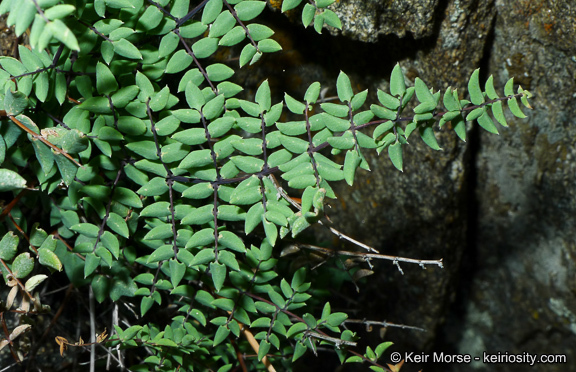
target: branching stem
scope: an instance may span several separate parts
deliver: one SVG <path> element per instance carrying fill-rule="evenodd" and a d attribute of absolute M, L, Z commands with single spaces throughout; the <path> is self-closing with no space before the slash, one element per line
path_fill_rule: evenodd
<path fill-rule="evenodd" d="M 341 255 L 364 258 L 389 260 L 389 261 L 393 261 L 394 264 L 398 266 L 398 262 L 402 262 L 416 264 L 424 268 L 426 264 L 427 265 L 436 265 L 443 269 L 443 259 L 433 260 L 425 260 L 406 258 L 402 257 L 379 254 L 359 252 L 348 251 L 340 250 L 336 250 L 305 244 L 299 244 L 296 246 L 306 249 L 324 253 L 330 255 Z"/>

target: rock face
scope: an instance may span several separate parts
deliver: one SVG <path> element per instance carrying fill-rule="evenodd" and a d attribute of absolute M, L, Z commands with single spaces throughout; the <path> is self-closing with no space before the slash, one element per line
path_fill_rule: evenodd
<path fill-rule="evenodd" d="M 502 129 L 500 138 L 482 134 L 480 151 L 477 156 L 478 180 L 476 190 L 478 213 L 475 256 L 467 260 L 474 273 L 464 290 L 465 314 L 456 344 L 458 352 L 474 354 L 484 351 L 507 351 L 511 353 L 565 354 L 569 364 L 539 364 L 529 369 L 536 371 L 574 371 L 576 335 L 576 234 L 575 230 L 576 192 L 575 152 L 576 80 L 576 6 L 567 2 L 496 1 L 497 17 L 489 68 L 501 85 L 510 75 L 536 94 L 535 107 L 528 120 L 511 120 L 509 129 Z M 480 371 L 501 371 L 510 370 L 508 365 L 474 365 Z M 470 371 L 462 365 L 457 371 Z"/>
<path fill-rule="evenodd" d="M 405 165 L 403 174 L 396 171 L 385 154 L 381 156 L 365 151 L 373 170 L 369 173 L 362 173 L 352 190 L 343 184 L 338 190 L 343 208 L 330 213 L 336 225 L 353 236 L 374 246 L 382 253 L 422 259 L 444 258 L 444 270 L 433 267 L 423 270 L 417 266 L 402 265 L 405 276 L 388 263 L 379 264 L 366 289 L 365 314 L 369 318 L 385 318 L 391 321 L 426 328 L 426 333 L 395 331 L 388 336 L 396 343 L 398 348 L 406 351 L 429 350 L 438 336 L 436 331 L 443 321 L 456 289 L 461 257 L 468 245 L 467 237 L 469 218 L 470 150 L 469 145 L 458 140 L 453 131 L 445 130 L 438 135 L 443 152 L 436 152 L 429 149 L 415 134 L 404 156 Z M 406 43 L 408 48 L 414 48 L 413 55 L 400 61 L 410 84 L 418 76 L 436 89 L 444 89 L 449 86 L 465 86 L 467 79 L 483 58 L 495 12 L 493 2 L 454 1 L 441 7 L 437 4 L 428 12 L 436 15 L 426 32 L 418 31 L 423 40 Z M 406 42 L 401 38 L 393 38 L 385 44 L 401 50 Z M 370 88 L 386 87 L 384 72 Z M 394 28 L 394 23 L 390 19 L 388 27 Z M 363 79 L 360 70 L 356 78 Z"/>
<path fill-rule="evenodd" d="M 351 0 L 353 1 L 342 1 L 336 9 L 343 26 L 343 35 L 359 41 L 370 42 L 376 42 L 379 36 L 393 34 L 404 38 L 408 33 L 416 39 L 432 35 L 436 8 L 439 0 L 387 0 L 379 1 L 375 0 L 363 1 Z"/>
<path fill-rule="evenodd" d="M 432 152 L 415 135 L 405 155 L 405 173 L 395 171 L 386 156 L 368 155 L 372 172 L 361 173 L 354 186 L 338 188 L 339 198 L 329 215 L 337 228 L 379 249 L 382 253 L 425 259 L 444 258 L 445 270 L 430 267 L 426 270 L 403 264 L 404 276 L 391 263 L 379 263 L 360 295 L 355 295 L 363 310 L 362 316 L 426 328 L 428 333 L 389 330 L 386 338 L 394 341 L 398 350 L 430 353 L 434 350 L 482 357 L 483 353 L 534 354 L 566 354 L 568 364 L 535 364 L 530 371 L 576 371 L 576 220 L 576 126 L 576 43 L 576 6 L 569 1 L 503 1 L 453 0 L 441 1 L 341 1 L 332 6 L 343 22 L 344 32 L 330 31 L 335 37 L 317 37 L 307 32 L 301 70 L 325 79 L 323 85 L 333 87 L 338 65 L 362 89 L 386 88 L 390 69 L 399 60 L 409 82 L 418 76 L 436 89 L 464 86 L 475 67 L 481 67 L 485 77 L 492 73 L 500 92 L 509 77 L 534 93 L 534 110 L 524 110 L 529 118 L 520 120 L 507 115 L 510 126 L 495 136 L 473 128 L 466 144 L 457 141 L 454 134 L 444 130 L 438 137 L 444 152 Z M 468 364 L 439 364 L 417 365 L 427 371 L 508 371 L 516 368 L 508 364 L 484 364 L 474 361 Z M 307 86 L 305 73 L 301 75 L 303 90 Z"/>
<path fill-rule="evenodd" d="M 360 172 L 352 189 L 343 183 L 335 190 L 339 196 L 328 213 L 337 229 L 376 248 L 384 254 L 423 259 L 444 259 L 445 269 L 429 266 L 426 271 L 415 265 L 401 264 L 404 275 L 390 262 L 379 262 L 360 294 L 350 293 L 362 306 L 361 316 L 424 328 L 428 332 L 390 330 L 389 338 L 405 351 L 431 349 L 438 336 L 437 330 L 442 323 L 454 295 L 462 254 L 468 244 L 469 200 L 473 194 L 469 188 L 470 150 L 468 144 L 460 141 L 452 131 L 445 129 L 438 136 L 443 151 L 437 152 L 430 149 L 414 133 L 404 153 L 404 173 L 397 172 L 385 154 L 379 156 L 368 150 L 364 151 L 372 172 Z M 378 21 L 382 36 L 373 44 L 349 40 L 362 38 L 362 30 L 347 38 L 319 36 L 309 33 L 299 37 L 305 46 L 298 55 L 300 65 L 292 68 L 298 71 L 302 84 L 294 96 L 301 97 L 308 84 L 308 75 L 313 78 L 324 77 L 323 86 L 330 87 L 327 96 L 335 95 L 335 76 L 332 63 L 346 72 L 360 91 L 368 87 L 372 95 L 368 101 L 376 102 L 376 88 L 388 89 L 388 79 L 392 66 L 399 61 L 410 85 L 417 76 L 436 89 L 444 89 L 450 86 L 466 86 L 467 79 L 483 58 L 495 15 L 494 2 L 455 1 L 441 5 L 430 1 L 426 12 L 415 12 L 431 16 L 425 23 L 405 17 L 406 29 L 396 27 L 393 18 Z M 347 9 L 354 8 L 354 3 L 342 1 L 334 10 L 345 20 Z M 298 75 L 289 68 L 285 71 L 288 76 Z M 377 11 L 363 16 L 380 17 Z M 421 9 L 423 4 L 409 6 Z M 291 86 L 289 79 L 283 86 Z M 369 2 L 362 6 L 376 5 Z"/>
<path fill-rule="evenodd" d="M 15 35 L 11 29 L 6 26 L 6 15 L 2 15 L 4 16 L 0 16 L 0 56 L 9 56 L 14 54 L 16 39 Z"/>

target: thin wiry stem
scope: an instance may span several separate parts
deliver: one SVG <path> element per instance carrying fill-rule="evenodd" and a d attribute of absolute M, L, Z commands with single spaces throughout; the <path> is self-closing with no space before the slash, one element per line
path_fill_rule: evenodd
<path fill-rule="evenodd" d="M 186 22 L 195 16 L 199 11 L 203 9 L 206 4 L 209 0 L 203 0 L 202 2 L 193 9 L 185 16 L 178 20 L 177 25 L 179 27 Z"/>
<path fill-rule="evenodd" d="M 339 250 L 335 250 L 306 244 L 299 244 L 296 246 L 302 248 L 319 252 L 330 255 L 340 255 L 363 258 L 364 259 L 381 259 L 386 260 L 393 261 L 394 265 L 399 266 L 399 262 L 403 262 L 408 263 L 417 264 L 423 268 L 427 265 L 436 265 L 443 269 L 443 259 L 433 260 L 426 260 L 407 258 L 403 257 L 379 254 L 359 252 Z M 399 270 L 403 273 L 400 267 Z"/>
<path fill-rule="evenodd" d="M 106 212 L 104 216 L 100 225 L 97 237 L 93 247 L 93 253 L 95 252 L 98 245 L 104 232 L 105 227 L 110 215 L 110 211 L 112 203 L 112 199 L 109 199 L 106 208 Z M 124 164 L 122 163 L 121 167 L 118 171 L 115 179 L 112 186 L 110 194 L 113 195 L 119 180 L 124 168 Z"/>
<path fill-rule="evenodd" d="M 95 312 L 94 295 L 93 290 L 91 285 L 89 288 L 89 307 L 90 329 L 91 333 L 90 338 L 90 372 L 95 372 L 95 360 L 96 356 L 95 349 L 96 338 L 95 323 Z"/>
<path fill-rule="evenodd" d="M 84 168 L 82 164 L 81 164 L 73 158 L 66 152 L 58 147 L 54 145 L 42 136 L 36 133 L 30 129 L 19 120 L 12 115 L 7 115 L 9 119 L 29 134 L 36 139 L 41 141 L 52 149 L 59 154 L 61 154 L 71 161 L 79 167 Z"/>
<path fill-rule="evenodd" d="M 148 2 L 157 8 L 168 17 L 174 20 L 175 21 L 180 21 L 175 17 L 167 10 L 162 6 L 156 2 L 151 0 L 148 0 Z M 206 4 L 208 0 L 205 0 L 202 6 Z M 191 14 L 190 17 L 196 14 L 195 13 L 195 12 Z M 197 7 L 199 11 L 201 8 L 201 7 Z M 180 25 L 179 23 L 178 26 Z"/>
<path fill-rule="evenodd" d="M 217 94 L 217 89 L 209 78 L 207 73 L 206 71 L 200 63 L 190 47 L 187 43 L 185 39 L 180 35 L 179 29 L 174 29 L 174 33 L 178 36 L 187 53 L 192 57 L 194 62 L 203 76 L 206 81 L 207 81 L 211 88 L 214 93 Z"/>
<path fill-rule="evenodd" d="M 334 345 L 355 346 L 358 344 L 355 342 L 341 339 L 329 336 L 328 335 L 312 331 L 304 331 L 304 335 L 305 337 L 310 336 L 319 339 L 327 341 L 336 344 Z"/>
<path fill-rule="evenodd" d="M 309 146 L 307 151 L 309 156 L 316 180 L 317 187 L 320 188 L 320 177 L 316 161 L 314 157 L 314 152 L 311 150 L 314 148 L 313 139 L 309 117 L 308 108 L 309 103 L 305 101 L 305 106 L 304 113 L 305 117 L 306 129 L 308 137 Z"/>
<path fill-rule="evenodd" d="M 423 328 L 401 324 L 394 323 L 385 321 L 374 321 L 363 319 L 347 319 L 342 323 L 357 324 L 362 324 L 366 325 L 367 329 L 370 330 L 374 326 L 380 326 L 385 328 L 389 328 L 389 327 L 405 329 L 414 330 L 422 332 L 427 332 L 427 330 Z"/>
<path fill-rule="evenodd" d="M 156 153 L 167 174 L 166 183 L 168 187 L 169 191 L 169 201 L 170 205 L 171 221 L 173 237 L 173 246 L 174 256 L 175 258 L 178 252 L 177 241 L 177 230 L 175 214 L 175 206 L 173 192 L 173 185 L 172 172 L 169 166 L 164 162 L 157 133 L 155 123 L 149 103 L 150 103 L 150 97 L 146 102 L 146 108 L 148 116 L 150 120 L 151 126 L 151 130 L 153 134 L 155 146 L 156 146 Z"/>
<path fill-rule="evenodd" d="M 239 19 L 237 14 L 234 8 L 225 0 L 223 0 L 224 3 L 227 7 L 232 15 L 235 19 L 244 30 L 245 33 L 247 37 L 250 41 L 253 46 L 258 50 L 258 45 L 256 41 L 252 37 L 250 32 L 244 23 Z"/>
<path fill-rule="evenodd" d="M 262 152 L 262 157 L 264 162 L 262 170 L 261 174 L 258 174 L 258 178 L 260 183 L 260 187 L 262 198 L 262 203 L 265 212 L 267 208 L 267 200 L 265 191 L 266 191 L 265 185 L 262 179 L 266 176 L 262 172 L 266 172 L 269 168 L 268 163 L 268 156 L 266 142 L 266 123 L 264 113 L 260 113 L 261 124 L 261 128 L 262 146 L 261 144 Z"/>
<path fill-rule="evenodd" d="M 106 365 L 107 370 L 110 368 L 111 358 L 114 358 L 117 362 L 121 369 L 124 369 L 124 364 L 122 358 L 122 352 L 120 349 L 120 343 L 115 348 L 118 354 L 118 359 L 114 356 L 110 348 L 104 348 L 107 352 L 108 356 Z M 116 332 L 116 328 L 115 327 L 119 325 L 119 307 L 117 303 L 114 303 L 112 314 L 112 323 L 110 328 Z"/>
<path fill-rule="evenodd" d="M 112 42 L 112 40 L 108 37 L 100 32 L 93 26 L 87 23 L 80 19 L 77 21 L 82 24 L 88 28 L 100 37 L 109 42 Z"/>
<path fill-rule="evenodd" d="M 357 127 L 354 121 L 354 115 L 353 113 L 354 111 L 352 107 L 351 102 L 348 102 L 347 107 L 348 105 L 348 113 L 350 124 L 350 130 L 353 136 L 355 149 L 358 155 L 361 156 L 360 148 L 358 142 L 356 131 L 357 131 Z"/>
<path fill-rule="evenodd" d="M 34 75 L 53 69 L 57 66 L 57 61 L 59 60 L 64 48 L 64 44 L 61 44 L 57 50 L 55 55 L 54 55 L 52 63 L 48 67 L 40 68 L 34 71 L 25 73 L 18 75 L 12 77 L 16 79 L 27 76 Z"/>
<path fill-rule="evenodd" d="M 203 112 L 200 110 L 201 120 L 207 141 L 208 143 L 213 164 L 216 174 L 216 180 L 212 182 L 213 192 L 213 212 L 214 234 L 214 247 L 215 259 L 218 263 L 218 242 L 219 238 L 218 227 L 218 190 L 220 185 L 219 183 L 222 179 L 218 165 L 218 156 L 214 148 L 210 132 L 209 132 L 207 120 L 204 116 Z"/>

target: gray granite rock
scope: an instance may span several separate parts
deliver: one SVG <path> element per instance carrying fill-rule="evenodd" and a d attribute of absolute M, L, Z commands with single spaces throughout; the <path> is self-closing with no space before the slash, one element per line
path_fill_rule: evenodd
<path fill-rule="evenodd" d="M 461 256 L 467 245 L 469 189 L 469 146 L 459 141 L 453 132 L 445 129 L 437 135 L 443 151 L 436 152 L 430 149 L 414 133 L 404 155 L 404 173 L 396 172 L 385 153 L 381 156 L 365 151 L 372 169 L 371 173 L 361 172 L 353 188 L 341 184 L 337 189 L 339 200 L 329 213 L 336 226 L 356 238 L 374 246 L 382 253 L 425 259 L 444 258 L 445 269 L 433 267 L 423 270 L 417 266 L 401 265 L 406 275 L 402 275 L 389 263 L 380 263 L 360 295 L 366 316 L 426 328 L 426 333 L 390 330 L 389 337 L 405 350 L 429 350 L 438 336 L 436 330 L 441 326 L 456 289 Z M 483 58 L 494 14 L 493 2 L 451 1 L 445 7 L 433 34 L 425 39 L 411 43 L 403 39 L 391 39 L 385 44 L 392 49 L 413 48 L 413 54 L 401 60 L 401 65 L 410 85 L 417 76 L 436 89 L 444 89 L 449 86 L 466 86 L 467 79 Z M 374 81 L 370 88 L 387 88 L 386 75 L 363 77 L 361 69 L 353 75 L 355 81 Z"/>
<path fill-rule="evenodd" d="M 515 353 L 528 352 L 535 354 L 565 354 L 569 360 L 567 364 L 536 364 L 530 371 L 574 371 L 576 335 L 576 233 L 574 229 L 576 222 L 575 122 L 576 112 L 576 47 L 574 43 L 576 36 L 576 6 L 565 1 L 523 2 L 496 1 L 498 15 L 489 67 L 501 86 L 511 75 L 535 93 L 534 110 L 525 112 L 530 116 L 527 120 L 510 119 L 510 128 L 502 130 L 499 137 L 482 134 L 480 151 L 477 158 L 478 176 L 477 198 L 479 206 L 476 254 L 473 260 L 475 273 L 463 298 L 466 304 L 457 342 L 459 353 L 477 353 L 483 350 Z M 510 365 L 477 365 L 472 366 L 481 371 L 509 371 Z M 472 369 L 462 366 L 453 370 L 468 371 Z"/>
<path fill-rule="evenodd" d="M 337 2 L 331 7 L 339 17 L 343 26 L 343 35 L 359 41 L 370 42 L 376 42 L 379 36 L 392 34 L 404 38 L 408 33 L 415 39 L 432 36 L 436 9 L 438 5 L 438 0 L 401 0 L 397 1 L 385 0 L 347 0 Z"/>

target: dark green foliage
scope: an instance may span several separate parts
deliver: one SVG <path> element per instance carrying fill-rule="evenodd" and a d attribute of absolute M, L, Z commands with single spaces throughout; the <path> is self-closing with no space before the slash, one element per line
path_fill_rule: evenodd
<path fill-rule="evenodd" d="M 378 101 L 365 110 L 368 91 L 354 92 L 349 77 L 341 71 L 336 84 L 339 103 L 319 102 L 320 82 L 311 83 L 303 98 L 286 95 L 284 102 L 274 102 L 267 80 L 261 83 L 253 100 L 240 96 L 242 87 L 230 81 L 238 67 L 256 63 L 263 54 L 281 50 L 269 27 L 252 22 L 264 9 L 265 1 L 211 0 L 191 5 L 189 0 L 156 1 L 98 0 L 65 4 L 48 0 L 4 0 L 0 6 L 19 35 L 29 28 L 31 48 L 19 47 L 19 59 L 0 56 L 0 164 L 0 191 L 10 191 L 28 203 L 40 203 L 48 209 L 40 225 L 31 225 L 18 202 L 4 213 L 16 218 L 1 227 L 0 258 L 5 282 L 28 299 L 47 274 L 64 270 L 75 287 L 90 285 L 98 302 L 131 301 L 138 305 L 137 317 L 115 326 L 107 344 L 127 349 L 144 347 L 152 354 L 134 361 L 133 370 L 228 370 L 239 363 L 237 355 L 256 354 L 246 361 L 249 369 L 261 369 L 270 363 L 285 367 L 319 345 L 332 345 L 342 362 L 368 362 L 377 371 L 389 370 L 377 362 L 390 343 L 383 343 L 363 354 L 354 351 L 356 335 L 342 327 L 349 316 L 311 298 L 316 288 L 306 281 L 306 267 L 290 272 L 280 268 L 279 240 L 296 236 L 309 226 L 323 220 L 325 198 L 336 198 L 330 183 L 343 180 L 352 185 L 358 168 L 370 169 L 363 152 L 385 150 L 396 169 L 403 170 L 403 148 L 414 131 L 434 150 L 441 150 L 433 130 L 451 120 L 457 136 L 465 140 L 465 122 L 475 120 L 489 132 L 498 133 L 492 117 L 505 126 L 504 103 L 516 117 L 524 117 L 516 99 L 528 107 L 529 92 L 520 89 L 514 94 L 511 79 L 500 98 L 490 78 L 482 91 L 476 70 L 467 84 L 470 101 L 461 99 L 455 89 L 437 93 L 417 78 L 413 87 L 408 87 L 398 64 L 391 73 L 390 92 L 378 91 Z M 342 27 L 333 10 L 325 9 L 333 1 L 315 1 L 303 5 L 302 22 L 320 32 L 323 26 Z M 228 66 L 210 59 L 219 48 L 243 43 L 238 64 Z M 167 304 L 176 310 L 162 324 L 148 315 Z M 343 165 L 320 152 L 328 147 L 335 154 L 345 152 Z M 301 0 L 283 1 L 283 12 L 300 6 Z M 298 120 L 279 122 L 285 106 Z M 300 195 L 289 197 L 278 182 L 282 180 Z M 402 115 L 415 96 L 417 100 L 411 116 Z M 366 276 L 369 270 L 354 268 L 351 278 Z M 401 259 L 423 265 L 442 262 Z M 312 313 L 311 303 L 323 309 L 320 315 Z M 160 86 L 167 77 L 178 84 Z M 360 130 L 374 126 L 372 137 Z M 373 254 L 365 259 L 391 257 Z"/>

